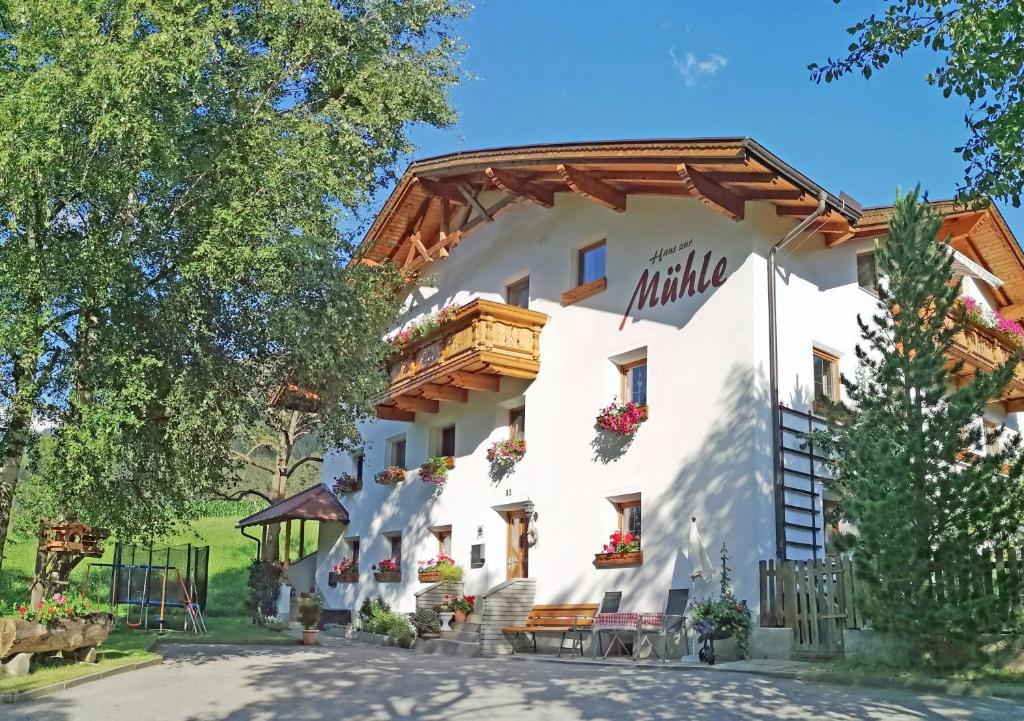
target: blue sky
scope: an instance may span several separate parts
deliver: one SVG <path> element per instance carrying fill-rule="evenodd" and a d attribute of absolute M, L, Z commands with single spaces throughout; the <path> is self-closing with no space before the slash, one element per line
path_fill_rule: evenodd
<path fill-rule="evenodd" d="M 832 192 L 845 191 L 866 206 L 891 203 L 897 187 L 909 188 L 919 181 L 933 199 L 952 196 L 964 165 L 952 149 L 966 140 L 963 100 L 945 98 L 924 80 L 939 58 L 926 51 L 914 52 L 867 81 L 856 75 L 830 85 L 814 85 L 805 66 L 842 53 L 851 41 L 845 30 L 879 3 L 848 0 L 838 6 L 828 0 L 758 2 L 671 0 L 619 2 L 600 0 L 478 0 L 471 15 L 456 27 L 469 46 L 462 62 L 471 76 L 452 95 L 461 120 L 450 129 L 416 128 L 412 134 L 419 157 L 492 146 L 578 140 L 749 135 Z M 1016 235 L 1024 239 L 1024 211 L 1000 205 Z"/>

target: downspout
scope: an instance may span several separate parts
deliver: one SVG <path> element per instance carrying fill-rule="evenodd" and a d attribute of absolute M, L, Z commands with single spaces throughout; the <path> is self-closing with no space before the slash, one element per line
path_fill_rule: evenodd
<path fill-rule="evenodd" d="M 785 560 L 785 532 L 784 525 L 785 511 L 783 505 L 780 439 L 781 412 L 779 404 L 779 391 L 777 338 L 776 281 L 776 254 L 801 234 L 819 217 L 825 212 L 827 193 L 820 189 L 818 196 L 818 204 L 814 211 L 790 231 L 769 250 L 767 257 L 767 265 L 769 329 L 769 353 L 770 399 L 772 414 L 772 448 L 773 484 L 775 496 L 776 559 Z"/>
<path fill-rule="evenodd" d="M 246 527 L 240 527 L 239 529 L 241 534 L 247 538 L 256 542 L 257 546 L 256 553 L 256 559 L 261 559 L 261 551 L 262 543 L 260 538 L 250 535 L 246 531 Z"/>

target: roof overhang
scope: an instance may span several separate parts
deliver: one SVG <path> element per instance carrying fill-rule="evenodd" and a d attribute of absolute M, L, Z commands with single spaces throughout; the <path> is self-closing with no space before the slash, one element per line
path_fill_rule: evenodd
<path fill-rule="evenodd" d="M 349 514 L 336 495 L 323 484 L 319 483 L 313 486 L 276 503 L 239 521 L 236 527 L 243 528 L 256 525 L 268 525 L 293 520 L 308 520 L 322 522 L 349 523 Z"/>
<path fill-rule="evenodd" d="M 589 142 L 505 147 L 444 155 L 414 162 L 406 171 L 371 226 L 357 255 L 358 261 L 372 265 L 391 260 L 410 272 L 441 258 L 473 231 L 493 221 L 497 215 L 521 203 L 551 207 L 556 193 L 573 193 L 615 212 L 625 212 L 629 196 L 636 195 L 687 196 L 734 220 L 743 219 L 747 201 L 771 202 L 780 216 L 802 217 L 814 211 L 819 193 L 825 193 L 827 211 L 820 222 L 820 232 L 836 240 L 849 234 L 860 215 L 859 208 L 831 194 L 749 138 L 735 138 Z"/>

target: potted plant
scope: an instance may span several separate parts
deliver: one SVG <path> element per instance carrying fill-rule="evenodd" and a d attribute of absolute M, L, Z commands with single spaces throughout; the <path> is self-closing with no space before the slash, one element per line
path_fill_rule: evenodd
<path fill-rule="evenodd" d="M 631 436 L 638 430 L 641 424 L 647 420 L 648 416 L 647 407 L 631 401 L 624 403 L 613 402 L 611 404 L 601 409 L 596 419 L 596 424 L 601 430 L 626 436 Z"/>
<path fill-rule="evenodd" d="M 700 660 L 712 665 L 716 663 L 717 657 L 714 642 L 735 637 L 737 654 L 740 659 L 747 657 L 747 644 L 751 622 L 751 613 L 745 602 L 736 599 L 731 588 L 730 569 L 727 565 L 728 553 L 723 543 L 721 555 L 722 570 L 720 584 L 719 598 L 693 599 L 688 603 L 686 616 L 691 620 L 698 635 L 698 643 L 702 644 L 699 654 Z"/>
<path fill-rule="evenodd" d="M 342 473 L 335 481 L 332 490 L 337 495 L 344 495 L 353 493 L 362 489 L 363 485 L 362 481 L 347 473 Z"/>
<path fill-rule="evenodd" d="M 494 442 L 487 451 L 487 461 L 494 466 L 503 466 L 510 467 L 516 464 L 525 456 L 526 448 L 525 440 L 521 438 L 515 438 Z"/>
<path fill-rule="evenodd" d="M 344 558 L 334 565 L 332 570 L 329 574 L 329 586 L 335 586 L 339 583 L 354 583 L 358 582 L 358 560 L 349 558 Z"/>
<path fill-rule="evenodd" d="M 447 601 L 446 606 L 454 615 L 454 621 L 460 623 L 465 622 L 468 614 L 472 613 L 475 603 L 475 596 L 471 595 L 461 595 L 452 597 L 446 596 Z"/>
<path fill-rule="evenodd" d="M 411 615 L 409 619 L 416 631 L 418 637 L 423 638 L 433 638 L 438 636 L 441 629 L 441 623 L 438 612 L 432 609 L 422 608 L 417 610 Z"/>
<path fill-rule="evenodd" d="M 460 581 L 463 574 L 463 569 L 455 564 L 454 560 L 446 554 L 440 553 L 435 558 L 418 562 L 418 581 L 425 583 L 435 583 L 443 581 Z"/>
<path fill-rule="evenodd" d="M 440 486 L 446 482 L 448 471 L 454 467 L 454 458 L 450 456 L 438 456 L 429 458 L 421 467 L 419 475 L 422 481 Z"/>
<path fill-rule="evenodd" d="M 305 645 L 317 645 L 319 631 L 318 627 L 323 607 L 323 600 L 317 595 L 310 595 L 302 598 L 299 605 L 298 616 L 303 627 L 302 636 L 302 643 Z"/>
<path fill-rule="evenodd" d="M 448 605 L 449 596 L 445 596 L 445 599 L 442 603 L 435 607 L 435 610 L 438 614 L 441 631 L 448 630 L 452 630 L 450 624 L 454 617 L 454 613 L 448 609 L 447 603 Z"/>
<path fill-rule="evenodd" d="M 595 554 L 595 566 L 599 568 L 635 565 L 643 564 L 643 553 L 640 546 L 640 535 L 628 532 L 616 531 L 610 535 L 610 541 L 603 546 L 602 552 Z"/>
<path fill-rule="evenodd" d="M 397 466 L 389 466 L 376 474 L 375 479 L 376 483 L 387 486 L 393 486 L 400 482 L 405 480 L 406 474 L 405 469 Z"/>
<path fill-rule="evenodd" d="M 399 560 L 392 558 L 386 558 L 373 565 L 374 577 L 379 582 L 397 582 L 401 580 Z"/>
<path fill-rule="evenodd" d="M 462 306 L 454 304 L 443 307 L 435 312 L 413 321 L 393 336 L 389 341 L 395 346 L 399 353 L 404 353 L 415 343 L 431 334 L 439 328 L 455 319 Z"/>
<path fill-rule="evenodd" d="M 0 658 L 11 660 L 6 669 L 7 674 L 20 675 L 29 672 L 34 653 L 48 655 L 59 650 L 66 658 L 91 662 L 95 661 L 95 648 L 104 642 L 112 630 L 113 615 L 83 598 L 57 593 L 35 605 L 21 604 L 16 609 L 16 615 L 0 617 Z"/>

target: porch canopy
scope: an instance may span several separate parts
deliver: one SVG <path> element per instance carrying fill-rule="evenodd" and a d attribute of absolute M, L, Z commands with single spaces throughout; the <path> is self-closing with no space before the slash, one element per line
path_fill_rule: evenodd
<path fill-rule="evenodd" d="M 311 487 L 266 508 L 239 521 L 237 527 L 242 528 L 258 525 L 262 526 L 296 520 L 304 521 L 335 522 L 349 523 L 349 514 L 335 494 L 321 483 Z"/>

